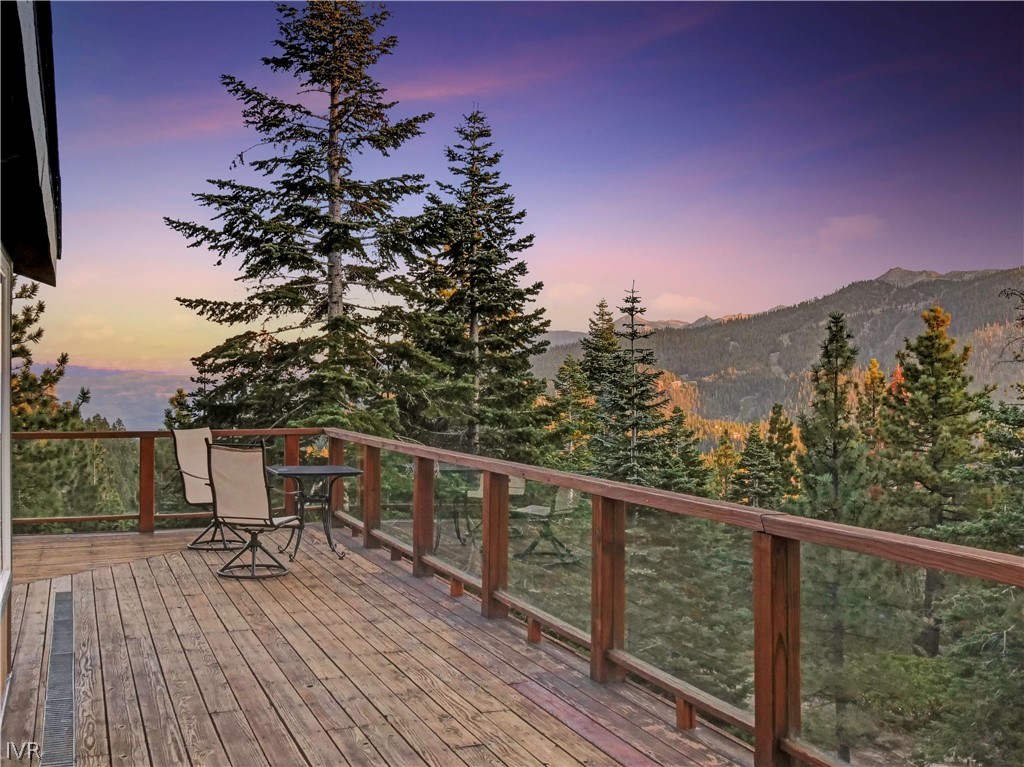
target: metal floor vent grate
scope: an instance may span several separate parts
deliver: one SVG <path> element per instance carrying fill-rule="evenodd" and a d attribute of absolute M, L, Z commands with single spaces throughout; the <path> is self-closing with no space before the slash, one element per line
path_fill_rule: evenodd
<path fill-rule="evenodd" d="M 73 605 L 71 591 L 55 593 L 45 703 L 45 714 L 41 747 L 41 767 L 73 767 L 75 762 L 74 743 L 74 670 Z"/>

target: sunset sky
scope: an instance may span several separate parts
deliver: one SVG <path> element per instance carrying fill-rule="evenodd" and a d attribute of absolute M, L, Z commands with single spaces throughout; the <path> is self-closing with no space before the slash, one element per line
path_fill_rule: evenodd
<path fill-rule="evenodd" d="M 849 282 L 877 276 L 892 266 L 940 271 L 1021 266 L 1024 255 L 1024 99 L 1024 4 L 744 3 L 393 3 L 386 33 L 397 35 L 400 45 L 374 73 L 395 100 L 399 116 L 436 111 L 424 134 L 374 168 L 388 175 L 421 171 L 430 179 L 445 179 L 444 149 L 462 115 L 478 106 L 487 113 L 504 156 L 502 169 L 537 241 L 526 255 L 531 276 L 546 283 L 541 298 L 555 329 L 582 329 L 599 297 L 616 302 L 634 279 L 653 318 L 693 320 L 700 315 L 758 311 L 828 293 Z M 276 16 L 272 3 L 126 3 L 58 2 L 53 4 L 64 240 L 57 290 L 44 288 L 46 337 L 35 355 L 40 363 L 68 350 L 75 365 L 179 372 L 226 333 L 174 304 L 174 296 L 228 297 L 239 292 L 230 266 L 220 267 L 163 225 L 162 218 L 205 217 L 190 199 L 209 179 L 229 177 L 233 155 L 255 143 L 218 79 L 225 72 L 286 95 L 291 81 L 260 66 L 260 57 L 275 52 Z"/>

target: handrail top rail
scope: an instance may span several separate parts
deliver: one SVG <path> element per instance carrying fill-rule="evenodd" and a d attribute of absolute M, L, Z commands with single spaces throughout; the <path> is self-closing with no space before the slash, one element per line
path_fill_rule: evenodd
<path fill-rule="evenodd" d="M 318 428 L 233 429 L 212 430 L 215 436 L 313 436 L 320 435 L 408 455 L 540 482 L 655 509 L 679 516 L 694 517 L 803 542 L 833 547 L 890 560 L 1024 588 L 1024 557 L 955 544 L 792 515 L 783 512 L 760 510 L 734 503 L 703 498 L 503 460 L 468 454 L 330 427 Z M 63 439 L 170 438 L 170 431 L 72 432 L 17 432 L 11 435 L 16 440 Z"/>
<path fill-rule="evenodd" d="M 51 440 L 74 439 L 110 439 L 171 438 L 171 431 L 167 430 L 98 431 L 43 431 L 13 432 L 11 436 L 12 440 Z M 212 429 L 213 435 L 222 437 L 233 436 L 315 436 L 324 434 L 324 429 L 319 427 L 282 427 L 263 429 Z"/>
<path fill-rule="evenodd" d="M 834 547 L 904 563 L 997 582 L 1024 588 L 1024 557 L 955 544 L 792 515 L 784 512 L 759 510 L 731 502 L 713 500 L 508 461 L 467 454 L 327 427 L 323 431 L 330 437 L 410 455 L 541 482 L 660 510 L 675 515 L 700 518 L 804 542 Z"/>

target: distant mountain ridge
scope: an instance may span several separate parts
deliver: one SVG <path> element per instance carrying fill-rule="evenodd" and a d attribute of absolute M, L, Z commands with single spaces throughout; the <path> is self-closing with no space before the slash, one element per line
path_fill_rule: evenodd
<path fill-rule="evenodd" d="M 155 372 L 115 370 L 69 365 L 65 376 L 58 385 L 57 394 L 62 399 L 72 401 L 82 387 L 90 390 L 90 402 L 81 409 L 84 417 L 100 414 L 113 424 L 119 418 L 128 430 L 147 430 L 163 428 L 163 414 L 168 405 L 168 398 L 179 388 L 190 389 L 192 385 L 188 375 Z"/>
<path fill-rule="evenodd" d="M 828 314 L 835 311 L 843 312 L 860 352 L 858 362 L 864 366 L 874 356 L 886 371 L 891 371 L 905 338 L 915 338 L 923 329 L 920 313 L 936 303 L 952 314 L 951 332 L 959 343 L 973 346 L 970 370 L 978 385 L 993 384 L 1003 390 L 1022 376 L 1019 366 L 996 364 L 1011 335 L 1013 303 L 998 296 L 1005 287 L 1024 288 L 1024 268 L 949 272 L 915 271 L 895 268 L 872 280 L 855 282 L 823 297 L 751 315 L 735 315 L 712 321 L 697 321 L 682 328 L 658 327 L 658 321 L 648 323 L 659 330 L 650 341 L 660 366 L 697 388 L 698 412 L 706 418 L 749 420 L 764 417 L 775 400 L 798 412 L 805 405 L 809 393 L 807 372 L 817 360 Z M 548 350 L 534 359 L 535 374 L 551 380 L 566 355 L 581 356 L 579 341 Z"/>
<path fill-rule="evenodd" d="M 935 302 L 952 313 L 952 335 L 973 347 L 971 370 L 979 386 L 990 383 L 1003 387 L 1020 378 L 1020 367 L 996 364 L 1011 332 L 1012 303 L 998 297 L 1004 287 L 1024 288 L 1024 268 L 951 272 L 915 271 L 894 268 L 874 280 L 856 282 L 826 296 L 756 314 L 738 314 L 718 318 L 704 317 L 690 323 L 677 320 L 653 320 L 647 323 L 658 330 L 651 342 L 661 366 L 697 388 L 698 410 L 703 417 L 748 420 L 765 416 L 775 400 L 795 411 L 803 406 L 807 391 L 807 372 L 816 360 L 829 311 L 844 311 L 864 366 L 873 356 L 890 372 L 896 350 L 903 347 L 903 338 L 917 336 L 923 327 L 919 314 Z M 71 365 L 57 392 L 62 399 L 73 399 L 82 387 L 90 389 L 92 398 L 82 411 L 87 416 L 99 413 L 113 423 L 119 418 L 129 430 L 161 429 L 167 400 L 177 388 L 192 389 L 188 374 L 114 370 Z M 551 348 L 533 360 L 536 374 L 552 380 L 566 354 L 580 355 L 579 339 L 586 334 L 578 331 L 550 331 Z"/>

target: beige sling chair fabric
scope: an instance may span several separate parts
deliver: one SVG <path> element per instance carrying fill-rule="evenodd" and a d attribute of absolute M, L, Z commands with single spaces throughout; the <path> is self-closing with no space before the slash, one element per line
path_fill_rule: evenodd
<path fill-rule="evenodd" d="M 184 499 L 189 505 L 211 509 L 213 504 L 212 492 L 209 481 L 206 444 L 214 442 L 210 428 L 197 428 L 195 429 L 172 429 L 172 437 L 175 457 L 183 485 Z M 214 511 L 213 517 L 204 530 L 189 544 L 188 548 L 196 550 L 232 550 L 243 546 L 245 542 L 237 533 L 221 523 Z"/>
<path fill-rule="evenodd" d="M 298 532 L 293 558 L 298 550 L 303 527 L 302 521 L 299 516 L 273 517 L 265 467 L 265 455 L 262 447 L 240 447 L 208 444 L 208 465 L 215 513 L 225 524 L 249 534 L 250 539 L 242 549 L 217 572 L 221 576 L 248 579 L 274 577 L 286 574 L 288 570 L 258 539 L 262 533 L 285 529 Z M 263 555 L 262 561 L 257 559 L 257 552 Z M 249 562 L 244 561 L 248 553 Z"/>

